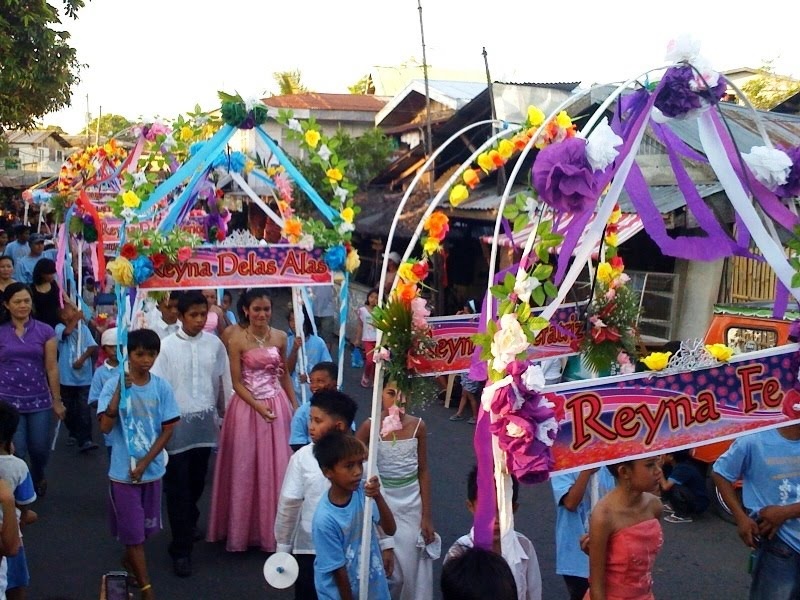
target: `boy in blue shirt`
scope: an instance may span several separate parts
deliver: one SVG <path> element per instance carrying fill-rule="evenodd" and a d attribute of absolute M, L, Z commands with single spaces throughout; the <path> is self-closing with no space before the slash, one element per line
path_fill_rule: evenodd
<path fill-rule="evenodd" d="M 739 536 L 745 544 L 755 550 L 750 596 L 750 600 L 795 600 L 800 592 L 800 423 L 740 437 L 713 465 L 713 479 L 736 521 Z M 744 507 L 737 496 L 733 484 L 740 476 L 743 480 L 742 497 Z M 792 419 L 800 418 L 800 409 L 796 409 Z"/>
<path fill-rule="evenodd" d="M 161 507 L 162 481 L 166 468 L 166 446 L 180 417 L 180 413 L 172 390 L 168 383 L 150 372 L 160 349 L 159 335 L 147 328 L 128 333 L 128 348 L 129 374 L 125 376 L 126 403 L 121 403 L 120 383 L 118 379 L 110 379 L 105 386 L 98 403 L 98 415 L 101 431 L 107 435 L 112 449 L 109 471 L 110 487 L 110 510 L 112 533 L 126 548 L 122 565 L 135 576 L 143 600 L 150 600 L 154 597 L 146 565 L 144 543 L 147 538 L 161 529 Z"/>
<path fill-rule="evenodd" d="M 88 399 L 93 374 L 92 359 L 97 349 L 97 345 L 83 319 L 83 313 L 70 303 L 65 303 L 60 313 L 61 322 L 54 327 L 58 344 L 58 360 L 61 397 L 66 409 L 65 423 L 71 438 L 74 438 L 81 453 L 93 450 L 99 447 L 92 440 L 92 427 Z"/>
<path fill-rule="evenodd" d="M 666 453 L 663 457 L 664 471 L 659 482 L 662 500 L 669 502 L 669 507 L 664 506 L 667 513 L 663 519 L 668 522 L 677 523 L 693 522 L 693 516 L 703 513 L 709 506 L 710 502 L 706 488 L 706 481 L 699 469 L 692 461 L 690 450 L 682 450 Z"/>
<path fill-rule="evenodd" d="M 366 456 L 366 447 L 349 433 L 332 431 L 320 439 L 314 446 L 314 455 L 324 475 L 330 482 L 331 486 L 327 493 L 322 495 L 312 520 L 312 537 L 316 553 L 314 565 L 316 593 L 320 600 L 351 600 L 359 597 L 360 582 L 359 578 L 362 531 L 365 503 L 369 497 L 375 502 L 371 535 L 368 573 L 369 599 L 374 600 L 388 600 L 390 596 L 375 524 L 379 524 L 386 535 L 394 535 L 396 528 L 394 518 L 385 500 L 380 493 L 380 484 L 377 476 L 373 476 L 365 485 L 362 481 L 363 461 Z"/>
<path fill-rule="evenodd" d="M 289 444 L 293 451 L 297 451 L 312 441 L 309 431 L 309 426 L 311 407 L 310 397 L 306 403 L 300 403 L 292 418 L 291 423 Z M 327 361 L 315 364 L 308 376 L 310 391 L 312 395 L 324 389 L 335 390 L 337 382 L 337 367 L 335 363 Z M 296 392 L 296 398 L 300 399 L 299 392 Z"/>
<path fill-rule="evenodd" d="M 106 357 L 105 361 L 95 370 L 89 392 L 88 398 L 88 402 L 90 406 L 94 405 L 96 407 L 104 387 L 109 380 L 119 376 L 117 351 L 118 341 L 117 328 L 113 327 L 104 331 L 101 336 L 100 344 Z M 108 440 L 108 437 L 104 435 L 105 444 L 110 458 L 111 452 L 111 446 Z"/>

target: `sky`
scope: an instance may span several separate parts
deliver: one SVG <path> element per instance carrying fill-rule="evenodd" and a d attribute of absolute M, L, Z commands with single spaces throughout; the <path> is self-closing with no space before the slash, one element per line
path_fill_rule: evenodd
<path fill-rule="evenodd" d="M 77 21 L 63 19 L 83 67 L 80 84 L 73 89 L 72 106 L 43 118 L 43 125 L 60 125 L 67 133 L 76 134 L 85 126 L 87 108 L 92 117 L 115 112 L 131 120 L 171 119 L 200 105 L 205 111 L 218 107 L 217 91 L 239 92 L 244 98 L 278 93 L 271 74 L 299 68 L 303 83 L 314 92 L 342 93 L 375 66 L 394 66 L 412 59 L 422 62 L 418 0 L 298 0 L 286 1 L 226 0 L 217 4 L 179 0 L 88 0 Z M 480 71 L 485 67 L 481 49 L 485 47 L 493 81 L 529 82 L 581 81 L 595 83 L 622 81 L 663 65 L 667 41 L 686 32 L 702 42 L 702 54 L 719 71 L 745 66 L 758 67 L 770 59 L 778 73 L 800 77 L 800 45 L 797 41 L 800 2 L 785 0 L 739 6 L 712 0 L 674 0 L 657 4 L 639 0 L 573 1 L 559 5 L 531 0 L 477 1 L 421 0 L 428 65 L 440 68 Z M 763 6 L 770 14 L 758 14 Z"/>

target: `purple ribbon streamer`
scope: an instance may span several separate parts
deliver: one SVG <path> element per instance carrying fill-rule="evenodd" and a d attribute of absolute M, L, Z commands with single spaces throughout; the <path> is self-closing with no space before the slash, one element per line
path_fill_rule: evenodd
<path fill-rule="evenodd" d="M 492 446 L 492 435 L 489 427 L 491 416 L 481 406 L 474 439 L 474 449 L 477 459 L 478 502 L 474 519 L 474 545 L 485 550 L 492 550 L 494 539 L 494 523 L 497 511 L 497 501 L 494 477 L 494 464 Z"/>
<path fill-rule="evenodd" d="M 775 298 L 773 306 L 773 319 L 783 319 L 788 306 L 789 293 L 787 288 L 782 284 L 780 280 L 776 280 Z"/>

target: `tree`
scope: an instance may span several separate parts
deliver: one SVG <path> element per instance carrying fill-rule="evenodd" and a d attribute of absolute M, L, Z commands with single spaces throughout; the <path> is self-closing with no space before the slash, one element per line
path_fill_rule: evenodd
<path fill-rule="evenodd" d="M 349 93 L 356 95 L 375 95 L 375 87 L 371 75 L 367 74 L 361 78 L 355 83 L 348 87 Z"/>
<path fill-rule="evenodd" d="M 76 52 L 69 44 L 69 33 L 56 29 L 61 23 L 57 8 L 43 0 L 0 0 L 0 96 L 0 128 L 27 129 L 34 127 L 36 120 L 49 113 L 69 105 L 71 100 L 71 87 L 79 81 L 79 65 Z M 63 0 L 65 16 L 76 19 L 78 10 L 84 6 L 84 0 Z"/>
<path fill-rule="evenodd" d="M 273 78 L 279 89 L 279 95 L 289 95 L 309 92 L 308 88 L 301 83 L 301 73 L 299 69 L 296 69 L 292 71 L 282 71 L 273 73 Z"/>
<path fill-rule="evenodd" d="M 82 135 L 88 134 L 94 136 L 97 132 L 99 122 L 99 135 L 108 138 L 113 137 L 124 130 L 129 128 L 133 124 L 128 119 L 122 116 L 110 113 L 94 119 L 79 133 Z"/>
<path fill-rule="evenodd" d="M 769 110 L 776 106 L 789 97 L 800 91 L 800 81 L 793 78 L 776 74 L 772 65 L 772 61 L 766 61 L 764 65 L 759 69 L 761 73 L 740 87 L 754 106 L 759 109 Z"/>

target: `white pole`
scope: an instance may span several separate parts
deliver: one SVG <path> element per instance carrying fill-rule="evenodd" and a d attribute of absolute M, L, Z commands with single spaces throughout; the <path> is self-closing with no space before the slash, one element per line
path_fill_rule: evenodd
<path fill-rule="evenodd" d="M 306 375 L 307 371 L 305 342 L 303 305 L 299 298 L 300 290 L 296 287 L 292 287 L 292 299 L 295 327 L 295 338 L 301 340 L 301 346 L 299 350 L 295 369 L 298 375 L 298 380 L 300 380 L 300 375 Z M 301 382 L 300 386 L 302 404 L 306 403 L 306 384 Z"/>

